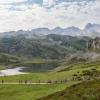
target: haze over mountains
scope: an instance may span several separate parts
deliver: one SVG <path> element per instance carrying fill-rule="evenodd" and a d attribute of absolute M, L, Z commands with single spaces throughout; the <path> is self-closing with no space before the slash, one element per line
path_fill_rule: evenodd
<path fill-rule="evenodd" d="M 83 36 L 96 37 L 100 36 L 100 25 L 98 24 L 93 24 L 89 23 L 83 28 L 85 29 L 80 29 L 77 27 L 73 26 L 65 28 L 57 27 L 53 29 L 43 28 L 39 28 L 33 29 L 30 31 L 18 30 L 20 31 L 13 31 L 1 33 L 0 34 L 1 37 L 7 36 L 22 35 L 20 34 L 27 36 L 28 37 L 32 37 L 30 38 L 35 37 L 51 34 L 65 35 L 74 36 Z"/>

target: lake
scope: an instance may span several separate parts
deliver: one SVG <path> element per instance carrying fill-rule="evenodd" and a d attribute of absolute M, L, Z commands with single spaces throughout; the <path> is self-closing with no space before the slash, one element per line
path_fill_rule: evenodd
<path fill-rule="evenodd" d="M 15 75 L 24 74 L 28 74 L 24 72 L 22 72 L 20 71 L 24 68 L 22 67 L 16 67 L 18 68 L 14 68 L 2 70 L 0 72 L 0 76 L 4 76 Z"/>

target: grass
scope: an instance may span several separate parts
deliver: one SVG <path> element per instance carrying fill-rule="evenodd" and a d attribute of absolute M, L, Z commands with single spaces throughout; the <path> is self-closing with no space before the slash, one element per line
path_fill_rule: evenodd
<path fill-rule="evenodd" d="M 0 70 L 4 70 L 5 68 L 5 66 L 4 65 L 0 65 Z"/>
<path fill-rule="evenodd" d="M 43 98 L 39 99 L 40 100 L 100 100 L 100 80 L 93 80 L 95 81 L 85 82 L 84 82 L 80 84 L 80 83 L 76 85 L 70 86 L 72 87 L 67 88 L 64 90 L 53 94 Z"/>
<path fill-rule="evenodd" d="M 65 63 L 64 67 L 59 67 L 55 69 L 60 72 L 76 69 L 78 69 L 82 68 L 80 69 L 95 67 L 93 68 L 99 67 L 100 69 L 99 65 L 100 67 L 100 61 L 96 61 L 92 62 L 86 62 L 82 63 L 82 62 L 77 63 L 73 63 L 67 66 L 66 65 L 68 64 Z"/>
<path fill-rule="evenodd" d="M 56 92 L 64 90 L 65 88 L 77 83 L 79 83 L 79 81 L 74 81 L 72 80 L 73 76 L 73 74 L 75 74 L 80 73 L 80 74 L 84 71 L 93 69 L 95 68 L 96 70 L 100 70 L 100 62 L 92 62 L 94 63 L 81 64 L 83 63 L 79 64 L 75 64 L 75 66 L 73 65 L 70 69 L 69 71 L 69 69 L 65 69 L 60 71 L 55 71 L 55 70 L 50 72 L 38 73 L 34 73 L 22 75 L 8 76 L 4 77 L 0 77 L 0 80 L 3 80 L 7 82 L 18 82 L 20 80 L 24 80 L 22 81 L 29 80 L 33 80 L 31 81 L 36 82 L 40 80 L 42 82 L 49 81 L 47 80 L 57 81 L 55 80 L 59 81 L 67 79 L 68 80 L 70 80 L 66 82 L 68 83 L 63 84 L 59 84 L 43 85 L 0 85 L 0 100 L 36 100 L 36 98 L 41 98 L 41 97 L 49 95 Z M 58 99 L 52 99 L 55 100 L 60 100 Z M 80 99 L 75 99 L 77 100 L 82 100 Z M 72 90 L 70 93 L 71 94 Z M 64 99 L 59 99 L 62 100 Z M 73 100 L 74 100 L 74 99 L 70 99 Z M 47 98 L 46 100 L 48 100 Z M 91 98 L 90 100 L 92 100 Z"/>
<path fill-rule="evenodd" d="M 78 82 L 69 82 L 65 84 L 59 84 L 45 85 L 0 85 L 0 100 L 36 100 L 38 98 L 49 95 L 50 94 L 55 93 L 55 92 L 64 90 L 65 88 L 77 83 Z"/>

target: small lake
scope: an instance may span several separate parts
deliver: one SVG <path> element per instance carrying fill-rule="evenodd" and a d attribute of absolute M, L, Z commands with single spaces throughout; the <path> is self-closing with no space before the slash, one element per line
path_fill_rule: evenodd
<path fill-rule="evenodd" d="M 6 68 L 8 69 L 2 70 L 0 72 L 0 76 L 5 76 L 14 75 L 25 74 L 32 73 L 36 72 L 34 73 L 42 72 L 46 72 L 51 70 L 57 67 L 58 65 L 58 63 L 56 62 L 49 62 L 51 63 L 46 63 L 34 64 L 36 63 L 32 64 L 23 65 L 19 66 L 21 65 L 17 66 L 19 67 L 13 68 L 13 66 L 11 67 Z M 24 67 L 21 67 L 22 66 Z"/>
<path fill-rule="evenodd" d="M 26 74 L 25 72 L 21 72 L 21 69 L 22 71 L 23 67 L 18 67 L 16 68 L 9 69 L 1 70 L 0 72 L 0 76 L 6 76 L 13 75 Z"/>

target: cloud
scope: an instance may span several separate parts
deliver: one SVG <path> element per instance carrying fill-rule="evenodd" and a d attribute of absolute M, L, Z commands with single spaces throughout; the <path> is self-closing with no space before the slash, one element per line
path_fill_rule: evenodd
<path fill-rule="evenodd" d="M 43 0 L 43 5 L 47 7 L 51 7 L 51 6 L 55 5 L 55 0 Z"/>
<path fill-rule="evenodd" d="M 38 27 L 44 27 L 53 28 L 58 26 L 62 27 L 75 26 L 82 28 L 88 23 L 90 22 L 92 23 L 96 23 L 100 24 L 100 19 L 99 21 L 100 16 L 99 11 L 100 13 L 100 1 L 96 0 L 95 2 L 92 0 L 84 0 L 81 2 L 79 2 L 83 0 L 75 0 L 72 3 L 72 0 L 41 0 L 37 2 L 35 1 L 37 0 L 0 0 L 0 32 L 16 30 L 20 30 L 21 29 L 26 30 Z"/>
<path fill-rule="evenodd" d="M 25 2 L 27 0 L 0 0 L 0 4 L 5 4 L 16 3 Z"/>

